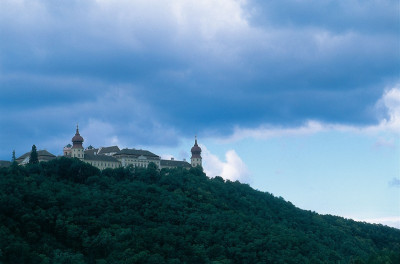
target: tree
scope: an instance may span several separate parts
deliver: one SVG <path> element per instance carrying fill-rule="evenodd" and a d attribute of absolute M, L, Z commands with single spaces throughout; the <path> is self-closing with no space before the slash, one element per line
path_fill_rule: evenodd
<path fill-rule="evenodd" d="M 165 169 L 160 173 L 157 166 L 149 164 L 148 168 L 137 168 L 135 176 L 126 168 L 110 169 L 102 171 L 78 159 L 62 157 L 38 165 L 16 166 L 17 170 L 0 168 L 0 263 L 59 263 L 99 263 L 158 263 L 162 264 L 201 263 L 223 264 L 248 263 L 400 263 L 400 230 L 383 226 L 357 222 L 335 216 L 323 215 L 297 208 L 292 204 L 271 194 L 258 191 L 240 182 L 224 181 L 220 176 L 213 179 L 192 173 L 203 172 L 195 170 L 190 171 L 183 168 Z M 155 181 L 148 180 L 155 175 Z"/>
<path fill-rule="evenodd" d="M 16 150 L 13 150 L 12 155 L 12 159 L 11 168 L 13 173 L 17 173 L 18 164 L 16 160 L 15 151 Z"/>
<path fill-rule="evenodd" d="M 12 155 L 12 160 L 11 160 L 13 163 L 16 162 L 15 150 L 13 150 Z"/>
<path fill-rule="evenodd" d="M 32 148 L 30 155 L 29 164 L 37 164 L 39 162 L 38 158 L 37 149 L 35 145 L 33 145 Z"/>

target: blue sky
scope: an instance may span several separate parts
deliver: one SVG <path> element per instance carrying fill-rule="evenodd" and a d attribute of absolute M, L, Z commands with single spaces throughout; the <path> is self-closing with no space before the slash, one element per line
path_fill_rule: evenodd
<path fill-rule="evenodd" d="M 254 188 L 281 196 L 304 209 L 400 227 L 400 25 L 398 1 L 258 1 L 254 0 L 188 1 L 151 1 L 99 0 L 88 1 L 2 0 L 0 6 L 0 159 L 9 160 L 13 149 L 20 156 L 34 145 L 60 155 L 62 147 L 70 141 L 78 122 L 86 145 L 101 146 L 117 144 L 121 147 L 146 148 L 166 157 L 190 158 L 189 151 L 196 133 L 203 148 L 204 166 L 210 176 L 221 175 L 225 178 L 249 183 Z"/>

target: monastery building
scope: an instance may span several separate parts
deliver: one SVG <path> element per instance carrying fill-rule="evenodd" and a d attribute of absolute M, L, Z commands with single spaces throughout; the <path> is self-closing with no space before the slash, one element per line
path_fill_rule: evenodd
<path fill-rule="evenodd" d="M 195 139 L 195 143 L 191 150 L 192 155 L 191 158 L 191 164 L 184 160 L 182 161 L 174 160 L 172 157 L 171 160 L 163 160 L 157 155 L 147 150 L 131 149 L 126 148 L 121 150 L 118 146 L 103 147 L 97 148 L 90 146 L 84 150 L 83 144 L 84 140 L 82 136 L 80 135 L 78 126 L 76 127 L 76 133 L 72 139 L 72 145 L 69 144 L 63 148 L 63 156 L 73 158 L 77 158 L 94 166 L 100 169 L 124 167 L 130 166 L 147 168 L 148 164 L 152 162 L 157 165 L 158 168 L 175 168 L 179 167 L 188 168 L 199 166 L 202 166 L 201 148 L 197 145 L 197 138 Z M 29 160 L 29 153 L 26 153 L 27 156 Z"/>

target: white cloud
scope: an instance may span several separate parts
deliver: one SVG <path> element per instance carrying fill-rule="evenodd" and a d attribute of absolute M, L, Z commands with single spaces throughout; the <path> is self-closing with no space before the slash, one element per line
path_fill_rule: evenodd
<path fill-rule="evenodd" d="M 213 154 L 203 145 L 201 145 L 202 151 L 204 169 L 207 175 L 210 177 L 220 176 L 226 180 L 236 181 L 237 180 L 241 182 L 248 182 L 250 179 L 250 173 L 246 165 L 235 151 L 236 150 L 230 150 L 225 153 L 225 161 L 221 161 L 217 156 Z"/>
<path fill-rule="evenodd" d="M 175 157 L 171 154 L 161 154 L 160 157 L 161 155 L 161 159 L 168 160 L 170 160 Z"/>
<path fill-rule="evenodd" d="M 109 123 L 105 122 L 95 119 L 90 119 L 87 125 L 83 126 L 80 130 L 80 135 L 86 135 L 84 139 L 85 139 L 86 147 L 90 144 L 95 145 L 95 147 L 115 145 L 120 145 L 120 142 L 116 133 L 113 126 Z"/>
<path fill-rule="evenodd" d="M 115 45 L 133 50 L 141 50 L 153 45 L 154 39 L 148 37 L 151 33 L 157 36 L 162 40 L 174 42 L 178 44 L 183 41 L 194 44 L 217 40 L 221 42 L 221 32 L 235 35 L 239 38 L 239 31 L 245 30 L 249 28 L 243 12 L 243 1 L 227 0 L 214 1 L 210 0 L 199 1 L 193 0 L 173 0 L 169 1 L 149 0 L 145 1 L 139 0 L 118 0 L 112 1 L 98 0 L 65 4 L 61 3 L 54 4 L 50 1 L 37 0 L 23 1 L 13 1 L 5 0 L 0 15 L 0 22 L 10 26 L 17 23 L 16 31 L 27 30 L 42 33 L 52 33 L 57 30 L 69 31 L 74 37 L 84 35 L 87 39 L 96 40 L 98 46 L 90 45 L 91 49 Z M 70 38 L 71 45 L 83 45 Z"/>
<path fill-rule="evenodd" d="M 380 100 L 379 100 L 377 105 L 386 109 L 387 114 L 388 118 L 383 119 L 377 129 L 384 130 L 391 130 L 395 131 L 400 132 L 400 83 L 397 83 L 396 86 L 390 89 L 386 90 L 384 94 Z"/>
<path fill-rule="evenodd" d="M 377 108 L 383 108 L 387 114 L 387 118 L 383 118 L 377 125 L 367 126 L 355 126 L 325 123 L 314 120 L 310 120 L 300 127 L 286 128 L 282 128 L 265 125 L 255 129 L 251 129 L 236 127 L 232 136 L 221 141 L 237 141 L 246 138 L 267 139 L 267 138 L 287 136 L 296 136 L 309 135 L 321 132 L 334 131 L 372 134 L 376 134 L 382 132 L 387 132 L 396 134 L 400 133 L 400 82 L 393 87 L 385 91 L 382 97 L 377 104 Z M 388 139 L 380 137 L 379 145 L 393 145 L 393 138 Z"/>
<path fill-rule="evenodd" d="M 171 2 L 173 14 L 179 30 L 192 35 L 192 29 L 196 29 L 205 39 L 211 39 L 217 36 L 219 32 L 229 30 L 236 30 L 239 28 L 246 27 L 247 23 L 243 16 L 243 11 L 238 1 L 227 0 L 215 1 L 210 0 L 200 1 L 178 1 L 180 0 Z"/>

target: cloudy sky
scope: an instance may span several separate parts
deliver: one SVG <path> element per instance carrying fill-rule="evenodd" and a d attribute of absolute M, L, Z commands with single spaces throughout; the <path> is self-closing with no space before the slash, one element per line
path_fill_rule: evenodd
<path fill-rule="evenodd" d="M 226 179 L 243 181 L 257 189 L 281 196 L 303 209 L 400 227 L 400 33 L 399 1 L 392 0 L 335 1 L 331 0 L 277 1 L 237 0 L 200 1 L 182 0 L 113 0 L 62 1 L 56 0 L 0 0 L 0 155 L 0 159 L 9 161 L 14 148 L 18 156 L 30 150 L 32 143 L 57 155 L 62 154 L 62 147 L 70 142 L 78 122 L 85 145 L 145 148 L 165 157 L 190 158 L 189 150 L 196 134 L 203 149 L 204 167 L 209 176 L 220 175 Z"/>

